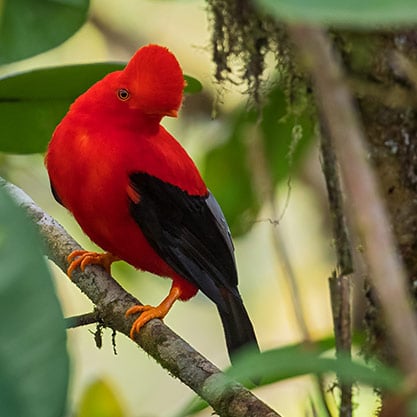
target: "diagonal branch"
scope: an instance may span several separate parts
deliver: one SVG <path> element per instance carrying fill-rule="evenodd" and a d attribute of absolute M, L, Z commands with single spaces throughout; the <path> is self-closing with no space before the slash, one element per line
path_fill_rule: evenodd
<path fill-rule="evenodd" d="M 171 374 L 187 385 L 211 405 L 218 414 L 223 417 L 248 417 L 252 416 L 267 417 L 281 417 L 240 384 L 229 378 L 159 320 L 153 320 L 144 326 L 136 337 L 135 342 Z M 88 266 L 84 273 L 78 270 L 73 272 L 72 281 L 94 304 L 101 321 L 105 325 L 128 336 L 133 319 L 125 319 L 126 310 L 139 302 L 122 288 L 116 281 L 99 266 Z M 67 255 L 74 250 L 80 249 L 79 245 L 64 229 L 59 223 L 47 214 L 30 199 L 22 190 L 0 178 L 0 183 L 13 197 L 19 206 L 25 209 L 27 213 L 37 226 L 44 244 L 45 254 L 65 272 L 68 266 Z"/>

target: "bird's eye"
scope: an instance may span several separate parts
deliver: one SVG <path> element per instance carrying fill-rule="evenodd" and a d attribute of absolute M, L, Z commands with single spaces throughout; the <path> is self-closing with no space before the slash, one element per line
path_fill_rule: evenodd
<path fill-rule="evenodd" d="M 123 88 L 122 88 L 118 90 L 117 94 L 118 98 L 122 101 L 125 101 L 129 99 L 130 98 L 130 94 L 128 90 Z"/>

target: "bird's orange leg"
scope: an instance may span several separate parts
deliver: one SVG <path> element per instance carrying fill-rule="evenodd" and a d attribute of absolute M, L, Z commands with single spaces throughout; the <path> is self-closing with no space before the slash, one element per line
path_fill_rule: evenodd
<path fill-rule="evenodd" d="M 111 269 L 111 264 L 120 259 L 110 253 L 101 253 L 92 252 L 84 250 L 75 250 L 68 255 L 67 259 L 70 263 L 67 270 L 67 274 L 70 278 L 75 269 L 78 267 L 83 271 L 87 265 L 96 264 L 101 265 L 109 274 Z"/>
<path fill-rule="evenodd" d="M 135 320 L 131 328 L 130 332 L 130 336 L 133 340 L 135 333 L 138 333 L 142 326 L 146 324 L 149 321 L 155 318 L 163 319 L 167 314 L 173 305 L 176 300 L 181 297 L 181 290 L 177 285 L 173 284 L 167 297 L 157 306 L 143 305 L 136 305 L 128 309 L 125 314 L 127 317 L 133 314 L 141 313 L 139 317 Z"/>

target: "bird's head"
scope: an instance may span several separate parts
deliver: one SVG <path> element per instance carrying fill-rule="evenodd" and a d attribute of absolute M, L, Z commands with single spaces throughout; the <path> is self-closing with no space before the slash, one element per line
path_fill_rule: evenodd
<path fill-rule="evenodd" d="M 139 110 L 145 114 L 163 117 L 164 116 L 171 116 L 176 117 L 182 102 L 183 95 L 183 91 L 185 83 L 182 71 L 178 62 L 175 57 L 167 48 L 157 45 L 150 45 L 140 48 L 131 59 L 125 68 L 120 74 L 118 81 L 117 97 L 120 101 L 125 102 L 132 109 Z"/>

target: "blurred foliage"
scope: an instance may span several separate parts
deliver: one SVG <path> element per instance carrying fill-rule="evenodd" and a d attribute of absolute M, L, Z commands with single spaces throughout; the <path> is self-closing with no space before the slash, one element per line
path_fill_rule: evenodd
<path fill-rule="evenodd" d="M 302 343 L 265 351 L 260 354 L 254 351 L 242 352 L 233 366 L 226 373 L 234 379 L 240 381 L 246 381 L 245 385 L 254 388 L 252 381 L 259 381 L 256 387 L 267 385 L 303 375 L 310 374 L 322 376 L 328 374 L 337 375 L 340 383 L 357 383 L 395 392 L 400 392 L 404 387 L 405 380 L 398 371 L 378 363 L 365 363 L 354 360 L 347 356 L 341 356 L 335 359 L 333 355 L 334 339 L 329 337 L 312 343 Z M 197 413 L 209 405 L 197 396 L 174 417 L 185 417 Z M 324 355 L 331 353 L 331 357 Z"/>
<path fill-rule="evenodd" d="M 0 4 L 0 64 L 8 63 L 30 57 L 53 48 L 65 41 L 77 31 L 86 21 L 89 4 L 89 0 L 4 0 Z"/>
<path fill-rule="evenodd" d="M 235 237 L 247 232 L 254 223 L 261 206 L 260 195 L 257 182 L 254 178 L 255 171 L 259 171 L 259 165 L 267 165 L 262 167 L 261 171 L 265 171 L 273 186 L 287 179 L 296 169 L 309 148 L 313 138 L 313 123 L 308 107 L 296 111 L 287 102 L 286 95 L 281 87 L 277 85 L 268 94 L 265 105 L 260 109 L 241 108 L 232 115 L 230 131 L 217 147 L 208 152 L 205 158 L 204 176 L 210 189 L 222 204 L 222 209 L 231 229 L 232 233 Z M 257 158 L 253 144 L 256 140 L 255 146 L 259 146 L 264 157 Z"/>
<path fill-rule="evenodd" d="M 12 75 L 0 79 L 0 124 L 2 128 L 2 134 L 0 140 L 0 151 L 7 153 L 23 154 L 44 152 L 55 128 L 68 110 L 70 104 L 93 84 L 110 72 L 123 69 L 126 64 L 118 63 L 99 63 L 93 64 L 74 65 L 50 68 L 45 68 Z M 184 76 L 187 83 L 184 93 L 193 93 L 201 90 L 201 82 L 189 76 Z"/>
<path fill-rule="evenodd" d="M 364 28 L 368 29 L 379 28 L 383 25 L 414 24 L 417 19 L 417 9 L 415 0 L 369 0 L 365 2 L 361 0 L 352 0 L 348 1 L 342 0 L 256 0 L 256 3 L 267 12 L 279 19 L 295 22 L 299 21 L 303 22 L 318 23 L 333 26 L 337 26 L 355 28 Z"/>
<path fill-rule="evenodd" d="M 404 379 L 398 371 L 380 364 L 366 364 L 352 360 L 349 356 L 329 357 L 323 357 L 320 350 L 316 349 L 312 346 L 288 346 L 263 352 L 262 354 L 255 354 L 251 352 L 241 358 L 241 362 L 232 368 L 228 374 L 239 380 L 262 378 L 263 385 L 306 374 L 312 374 L 321 375 L 329 373 L 337 374 L 341 383 L 360 383 L 376 387 L 394 392 L 399 391 L 403 388 Z"/>
<path fill-rule="evenodd" d="M 103 379 L 97 379 L 88 386 L 83 393 L 81 398 L 76 417 L 123 417 L 127 415 L 123 408 L 119 398 L 119 394 L 115 391 L 109 382 Z"/>
<path fill-rule="evenodd" d="M 66 344 L 66 335 L 63 317 L 53 284 L 42 253 L 40 240 L 33 225 L 26 216 L 23 210 L 16 206 L 0 184 L 0 263 L 1 267 L 0 294 L 0 315 L 1 319 L 0 334 L 0 417 L 24 416 L 29 417 L 57 417 L 63 415 L 66 400 L 69 366 Z"/>

